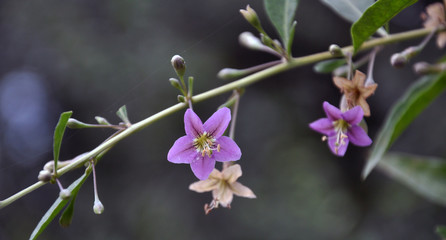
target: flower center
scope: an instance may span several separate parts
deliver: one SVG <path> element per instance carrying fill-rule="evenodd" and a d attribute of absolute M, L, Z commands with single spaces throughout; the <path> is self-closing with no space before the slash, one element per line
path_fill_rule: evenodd
<path fill-rule="evenodd" d="M 336 133 L 335 152 L 338 153 L 338 150 L 340 146 L 345 145 L 345 140 L 343 140 L 349 137 L 346 134 L 350 125 L 349 123 L 342 119 L 340 119 L 338 120 L 333 122 L 334 129 Z"/>
<path fill-rule="evenodd" d="M 215 145 L 215 141 L 217 140 L 206 132 L 203 132 L 203 133 L 193 140 L 193 144 L 197 151 L 197 152 L 201 152 L 203 158 L 206 154 L 210 158 L 212 154 L 216 149 L 218 153 L 220 150 L 220 144 Z"/>

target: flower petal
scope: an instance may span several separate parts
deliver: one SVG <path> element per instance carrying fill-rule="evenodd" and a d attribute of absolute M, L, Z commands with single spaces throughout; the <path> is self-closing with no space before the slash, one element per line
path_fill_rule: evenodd
<path fill-rule="evenodd" d="M 360 88 L 360 87 L 364 86 L 365 81 L 366 77 L 366 75 L 360 71 L 358 70 L 356 70 L 354 76 L 353 80 L 352 81 L 356 88 Z"/>
<path fill-rule="evenodd" d="M 336 142 L 337 138 L 336 136 L 333 136 L 328 138 L 328 145 L 333 154 L 334 154 L 341 157 L 344 156 L 347 149 L 349 143 L 349 139 L 347 138 L 344 139 L 344 144 L 340 145 L 341 146 L 336 146 Z"/>
<path fill-rule="evenodd" d="M 210 178 L 205 180 L 195 182 L 193 183 L 189 186 L 189 190 L 191 190 L 200 193 L 207 192 L 216 189 L 219 184 L 219 180 Z"/>
<path fill-rule="evenodd" d="M 242 184 L 238 182 L 235 182 L 231 184 L 230 187 L 231 188 L 233 193 L 238 196 L 242 197 L 251 198 L 256 198 L 256 196 L 252 191 L 252 190 Z"/>
<path fill-rule="evenodd" d="M 337 120 L 341 118 L 341 114 L 342 112 L 337 108 L 329 103 L 325 101 L 323 104 L 323 107 L 327 117 L 328 117 L 329 120 L 333 121 Z"/>
<path fill-rule="evenodd" d="M 212 158 L 207 157 L 205 154 L 204 158 L 201 154 L 197 154 L 195 158 L 190 164 L 192 170 L 194 174 L 198 179 L 203 180 L 207 179 L 213 170 L 215 166 L 215 160 Z"/>
<path fill-rule="evenodd" d="M 358 106 L 362 106 L 361 107 L 363 110 L 364 116 L 370 116 L 370 108 L 366 100 L 365 99 L 365 98 L 360 97 L 357 101 Z"/>
<path fill-rule="evenodd" d="M 352 125 L 357 125 L 362 120 L 364 113 L 363 109 L 359 106 L 357 106 L 351 109 L 346 112 L 342 113 L 342 118 L 347 122 Z"/>
<path fill-rule="evenodd" d="M 365 131 L 361 127 L 357 125 L 352 125 L 348 130 L 347 135 L 350 141 L 354 144 L 358 146 L 368 146 L 372 144 L 372 141 Z"/>
<path fill-rule="evenodd" d="M 309 124 L 309 127 L 314 130 L 325 135 L 330 136 L 334 135 L 335 133 L 334 129 L 333 122 L 327 118 L 321 118 Z"/>
<path fill-rule="evenodd" d="M 352 82 L 352 81 L 349 80 L 345 78 L 341 77 L 337 77 L 337 76 L 333 77 L 333 79 L 334 84 L 342 91 L 340 92 L 342 92 L 351 90 L 354 86 Z"/>
<path fill-rule="evenodd" d="M 215 138 L 220 138 L 218 137 L 222 136 L 228 125 L 231 119 L 231 113 L 229 109 L 230 108 L 224 107 L 215 112 L 204 124 L 204 130 L 208 132 L 209 134 Z"/>
<path fill-rule="evenodd" d="M 221 184 L 220 187 L 214 190 L 213 191 L 213 198 L 218 200 L 219 204 L 224 207 L 229 207 L 233 199 L 233 193 L 231 189 L 225 184 Z"/>
<path fill-rule="evenodd" d="M 188 136 L 183 136 L 176 140 L 175 142 L 169 151 L 167 157 L 168 161 L 172 162 L 173 163 L 190 163 L 198 154 L 196 150 L 193 145 L 193 138 L 192 138 Z"/>
<path fill-rule="evenodd" d="M 215 144 L 219 144 L 220 146 L 220 150 L 219 152 L 215 150 L 214 150 L 212 154 L 212 158 L 216 161 L 222 162 L 231 161 L 236 161 L 240 159 L 241 157 L 241 151 L 237 144 L 236 145 L 235 141 L 230 138 L 225 136 L 220 136 L 222 137 L 218 138 Z"/>
<path fill-rule="evenodd" d="M 222 173 L 223 177 L 224 180 L 231 184 L 232 183 L 234 183 L 241 175 L 242 177 L 242 172 L 241 168 L 239 164 L 234 164 L 234 165 L 227 167 L 229 168 L 224 169 Z"/>
<path fill-rule="evenodd" d="M 199 117 L 196 115 L 194 111 L 189 108 L 185 113 L 184 117 L 185 131 L 187 135 L 194 138 L 198 136 L 204 132 L 203 124 Z"/>

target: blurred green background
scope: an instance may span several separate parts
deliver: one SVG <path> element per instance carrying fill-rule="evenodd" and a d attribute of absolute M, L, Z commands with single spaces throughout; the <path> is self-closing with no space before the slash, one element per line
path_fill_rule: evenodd
<path fill-rule="evenodd" d="M 327 239 L 436 239 L 434 225 L 446 223 L 446 209 L 418 196 L 404 186 L 376 170 L 364 183 L 360 179 L 360 174 L 369 149 L 350 146 L 345 158 L 335 157 L 321 140 L 321 136 L 307 128 L 309 122 L 324 116 L 321 103 L 326 100 L 336 105 L 340 98 L 339 90 L 331 83 L 331 76 L 314 73 L 310 65 L 275 76 L 249 87 L 242 98 L 237 124 L 236 139 L 243 152 L 242 160 L 243 176 L 239 181 L 253 190 L 257 196 L 255 200 L 235 198 L 230 209 L 218 209 L 204 216 L 203 205 L 211 200 L 211 193 L 199 194 L 188 190 L 188 185 L 196 180 L 188 165 L 173 165 L 165 157 L 174 140 L 183 135 L 183 112 L 179 112 L 156 123 L 117 145 L 97 166 L 99 194 L 106 211 L 98 217 L 92 210 L 94 197 L 91 176 L 78 195 L 73 223 L 69 228 L 61 228 L 55 220 L 39 239 Z M 216 78 L 216 72 L 225 67 L 244 68 L 275 59 L 265 54 L 247 50 L 238 45 L 238 33 L 255 30 L 237 12 L 249 3 L 258 13 L 267 31 L 277 36 L 267 19 L 261 1 L 158 0 L 108 1 L 2 0 L 0 4 L 0 195 L 3 199 L 35 182 L 39 170 L 52 156 L 52 132 L 61 112 L 73 109 L 73 117 L 83 122 L 94 122 L 94 116 L 101 116 L 116 124 L 119 120 L 114 113 L 121 106 L 126 104 L 131 121 L 136 122 L 176 103 L 177 90 L 170 86 L 168 79 L 176 76 L 169 63 L 172 55 L 179 54 L 187 61 L 187 74 L 195 77 L 195 92 L 199 93 L 226 83 Z M 342 46 L 350 44 L 349 23 L 341 19 L 318 1 L 300 1 L 296 17 L 298 22 L 293 53 L 298 56 L 324 51 L 334 42 Z M 373 116 L 368 119 L 369 133 L 374 138 L 391 105 L 417 77 L 408 66 L 400 71 L 389 66 L 389 55 L 421 41 L 415 40 L 389 46 L 377 57 L 375 79 L 379 86 L 375 95 L 369 99 Z M 47 185 L 0 211 L 0 239 L 27 239 L 42 216 L 58 196 L 57 185 Z M 445 156 L 444 137 L 446 132 L 443 96 L 425 111 L 398 140 L 393 149 L 412 153 Z M 61 159 L 68 159 L 95 147 L 112 133 L 107 130 L 68 130 L 62 143 Z M 391 32 L 398 32 L 421 27 L 419 14 L 429 1 L 418 1 L 390 23 Z M 195 110 L 204 121 L 230 94 L 195 105 Z M 434 61 L 442 55 L 432 42 L 414 61 Z M 61 180 L 65 187 L 83 173 L 81 169 L 62 176 Z"/>

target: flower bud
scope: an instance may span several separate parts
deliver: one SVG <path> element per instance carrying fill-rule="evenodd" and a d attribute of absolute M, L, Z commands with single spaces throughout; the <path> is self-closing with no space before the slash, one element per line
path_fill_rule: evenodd
<path fill-rule="evenodd" d="M 66 126 L 71 129 L 78 129 L 85 128 L 89 127 L 89 124 L 84 123 L 77 120 L 73 118 L 69 118 L 69 119 Z"/>
<path fill-rule="evenodd" d="M 400 53 L 396 53 L 391 56 L 391 60 L 390 61 L 392 66 L 396 68 L 400 68 L 404 67 L 408 60 L 405 56 Z"/>
<path fill-rule="evenodd" d="M 339 45 L 335 44 L 331 44 L 329 47 L 329 51 L 332 56 L 340 57 L 345 55 L 344 54 L 342 50 Z"/>
<path fill-rule="evenodd" d="M 419 62 L 415 64 L 414 63 L 413 68 L 414 70 L 417 74 L 422 75 L 427 74 L 431 72 L 431 65 L 426 62 Z"/>
<path fill-rule="evenodd" d="M 187 102 L 186 101 L 185 97 L 182 95 L 178 95 L 177 98 L 178 102 L 183 103 Z"/>
<path fill-rule="evenodd" d="M 38 179 L 38 180 L 44 182 L 48 182 L 50 181 L 52 176 L 50 171 L 46 170 L 42 170 L 39 172 Z"/>
<path fill-rule="evenodd" d="M 102 117 L 96 116 L 95 119 L 99 124 L 104 125 L 111 125 L 106 119 Z"/>
<path fill-rule="evenodd" d="M 97 214 L 102 214 L 104 210 L 104 206 L 103 205 L 99 200 L 95 200 L 93 208 L 94 213 Z"/>
<path fill-rule="evenodd" d="M 220 70 L 217 75 L 219 79 L 227 80 L 235 78 L 240 77 L 246 74 L 246 71 L 238 69 L 229 68 L 225 68 L 221 70 Z"/>
<path fill-rule="evenodd" d="M 246 10 L 242 9 L 241 8 L 240 12 L 247 21 L 254 27 L 260 31 L 261 31 L 262 27 L 260 21 L 256 12 L 248 5 L 247 4 Z"/>
<path fill-rule="evenodd" d="M 259 50 L 263 50 L 265 47 L 262 43 L 259 38 L 255 37 L 252 33 L 248 32 L 244 32 L 239 35 L 239 43 L 243 46 L 247 47 L 248 49 Z"/>
<path fill-rule="evenodd" d="M 172 65 L 178 76 L 180 77 L 184 76 L 184 75 L 186 68 L 185 61 L 181 56 L 177 55 L 176 55 L 172 57 L 171 62 Z"/>
<path fill-rule="evenodd" d="M 169 81 L 171 85 L 177 89 L 181 90 L 180 91 L 182 90 L 181 85 L 178 79 L 174 78 L 170 78 Z"/>
<path fill-rule="evenodd" d="M 60 191 L 59 196 L 61 199 L 65 200 L 69 199 L 71 195 L 71 191 L 67 189 L 64 189 Z"/>

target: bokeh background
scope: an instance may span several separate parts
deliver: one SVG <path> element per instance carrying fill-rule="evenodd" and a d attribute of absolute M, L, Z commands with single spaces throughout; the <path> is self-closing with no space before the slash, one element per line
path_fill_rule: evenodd
<path fill-rule="evenodd" d="M 339 90 L 332 84 L 330 75 L 315 74 L 309 65 L 277 75 L 249 87 L 242 98 L 237 124 L 236 139 L 243 152 L 242 160 L 243 177 L 238 180 L 251 188 L 258 195 L 256 200 L 235 198 L 230 209 L 218 209 L 205 216 L 202 205 L 211 201 L 211 193 L 199 194 L 188 190 L 188 185 L 196 180 L 188 165 L 173 165 L 166 160 L 167 152 L 175 140 L 183 134 L 183 112 L 175 113 L 118 144 L 97 166 L 99 195 L 106 209 L 102 215 L 95 215 L 92 210 L 94 197 L 91 176 L 78 194 L 72 227 L 62 229 L 55 220 L 39 239 L 328 239 L 437 239 L 434 230 L 436 224 L 446 224 L 446 208 L 423 199 L 403 185 L 377 170 L 364 182 L 359 179 L 369 149 L 351 146 L 344 159 L 333 156 L 318 134 L 309 130 L 308 123 L 323 116 L 322 101 L 328 101 L 335 105 L 340 99 Z M 131 121 L 136 122 L 176 103 L 176 91 L 167 80 L 175 75 L 169 59 L 177 53 L 187 61 L 187 74 L 195 77 L 195 92 L 199 93 L 226 83 L 216 78 L 216 73 L 224 67 L 245 68 L 274 59 L 266 54 L 250 51 L 239 46 L 237 39 L 241 31 L 255 31 L 237 12 L 249 3 L 258 13 L 267 31 L 277 37 L 265 14 L 262 1 L 172 0 L 96 0 L 57 1 L 53 0 L 2 0 L 0 4 L 0 195 L 3 199 L 35 182 L 38 172 L 52 156 L 52 132 L 61 112 L 73 109 L 73 117 L 84 122 L 94 122 L 94 116 L 101 116 L 116 124 L 119 120 L 114 113 L 121 106 L 126 104 Z M 318 1 L 300 1 L 296 17 L 298 22 L 293 53 L 297 56 L 323 51 L 333 42 L 343 46 L 350 44 L 349 24 Z M 417 77 L 409 67 L 398 71 L 389 65 L 389 55 L 421 41 L 419 39 L 389 46 L 378 55 L 374 75 L 380 88 L 369 101 L 373 115 L 368 120 L 370 136 L 375 137 L 390 106 Z M 425 111 L 398 140 L 392 150 L 445 157 L 446 116 L 442 103 L 446 100 L 444 95 Z M 47 185 L 0 211 L 0 239 L 27 239 L 42 216 L 58 196 L 57 185 Z M 61 159 L 68 159 L 92 149 L 112 133 L 108 130 L 68 130 L 62 143 Z M 390 23 L 391 32 L 398 32 L 421 27 L 420 12 L 430 1 L 418 1 Z M 194 109 L 205 121 L 230 94 L 197 104 Z M 431 43 L 414 61 L 426 60 L 432 62 L 443 54 Z M 81 169 L 62 176 L 61 181 L 66 186 L 83 173 Z"/>

